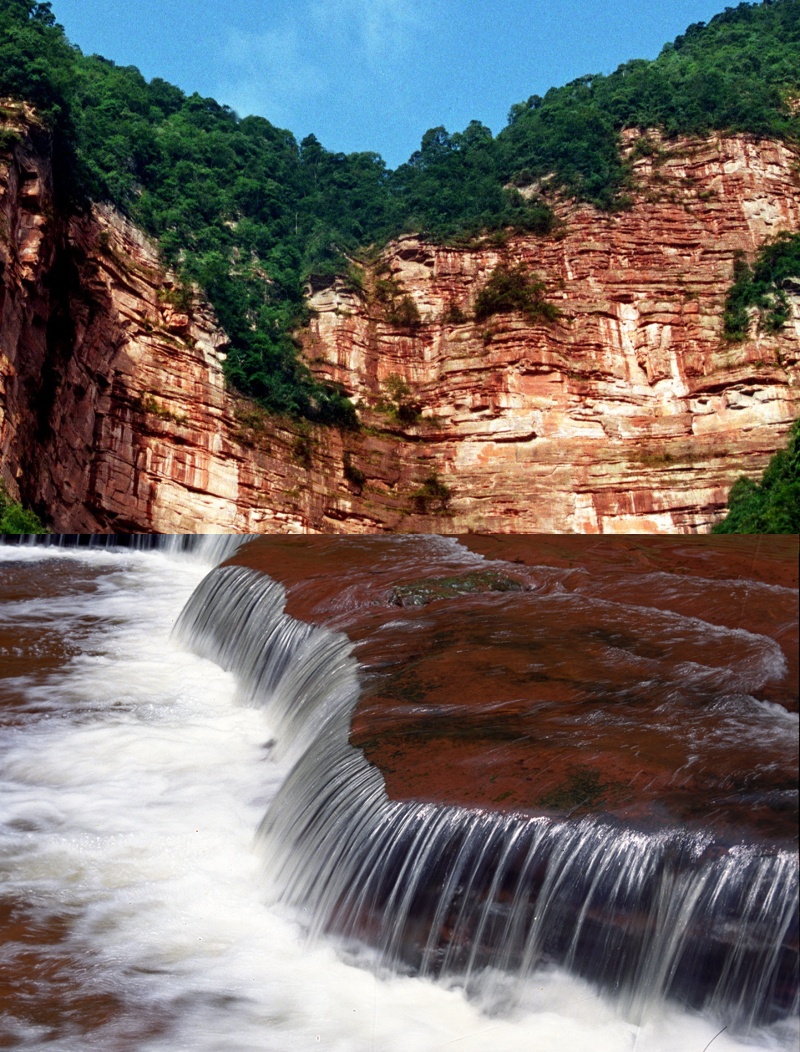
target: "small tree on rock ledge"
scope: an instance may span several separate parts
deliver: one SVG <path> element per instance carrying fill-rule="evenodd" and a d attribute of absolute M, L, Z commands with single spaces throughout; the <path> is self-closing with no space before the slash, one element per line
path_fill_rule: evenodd
<path fill-rule="evenodd" d="M 534 274 L 529 273 L 522 263 L 512 267 L 501 264 L 493 271 L 484 287 L 478 294 L 475 304 L 475 321 L 482 321 L 496 314 L 518 312 L 522 313 L 531 321 L 538 320 L 555 321 L 560 315 L 560 310 L 544 299 L 545 283 Z"/>
<path fill-rule="evenodd" d="M 452 491 L 439 477 L 435 469 L 431 469 L 419 487 L 410 494 L 414 513 L 421 514 L 428 514 L 433 512 L 446 513 L 449 509 Z"/>

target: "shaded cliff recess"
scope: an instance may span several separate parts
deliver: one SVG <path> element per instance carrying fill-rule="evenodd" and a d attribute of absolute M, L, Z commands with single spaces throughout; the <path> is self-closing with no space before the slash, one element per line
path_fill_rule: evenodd
<path fill-rule="evenodd" d="M 739 298 L 737 339 L 723 337 L 727 295 L 747 265 L 756 284 L 764 245 L 788 243 L 800 224 L 797 134 L 798 0 L 746 5 L 689 30 L 653 63 L 628 63 L 609 78 L 586 78 L 513 109 L 509 126 L 495 138 L 476 125 L 456 136 L 435 128 L 407 164 L 390 174 L 375 155 L 331 155 L 312 139 L 300 143 L 260 118 L 238 119 L 230 110 L 68 47 L 46 6 L 14 0 L 2 12 L 0 89 L 10 97 L 28 91 L 37 109 L 9 97 L 1 114 L 0 227 L 0 452 L 6 488 L 62 531 L 659 531 L 705 531 L 717 520 L 736 477 L 760 475 L 796 417 L 800 299 L 792 273 L 781 274 L 767 305 Z M 541 123 L 552 123 L 575 150 L 556 166 Z M 711 87 L 703 121 L 695 115 L 700 71 Z M 43 55 L 48 75 L 31 88 L 30 65 Z M 604 149 L 609 159 L 603 186 L 590 178 Z M 754 52 L 761 56 L 758 79 L 748 73 Z M 446 200 L 453 211 L 436 216 L 430 209 Z M 113 143 L 102 123 L 114 119 Z"/>

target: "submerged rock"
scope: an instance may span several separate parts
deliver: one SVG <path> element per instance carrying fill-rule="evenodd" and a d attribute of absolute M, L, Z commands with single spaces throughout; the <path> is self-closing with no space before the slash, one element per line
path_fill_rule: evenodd
<path fill-rule="evenodd" d="M 422 606 L 435 601 L 467 595 L 491 592 L 521 592 L 525 586 L 519 581 L 495 570 L 480 570 L 448 577 L 428 578 L 396 586 L 392 590 L 389 600 L 391 604 L 403 607 Z"/>

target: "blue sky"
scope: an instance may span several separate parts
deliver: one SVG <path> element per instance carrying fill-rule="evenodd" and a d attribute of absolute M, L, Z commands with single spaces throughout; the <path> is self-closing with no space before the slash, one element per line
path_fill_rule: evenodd
<path fill-rule="evenodd" d="M 71 39 L 86 53 L 98 53 L 120 64 L 137 65 L 148 79 L 157 76 L 232 106 L 239 114 L 258 113 L 301 138 L 313 132 L 329 150 L 375 150 L 393 167 L 407 159 L 428 128 L 444 124 L 451 131 L 461 130 L 474 118 L 498 132 L 505 124 L 510 105 L 587 73 L 610 72 L 628 58 L 654 58 L 662 46 L 693 22 L 707 21 L 726 5 L 726 0 L 457 0 L 225 0 L 52 0 L 53 11 Z"/>

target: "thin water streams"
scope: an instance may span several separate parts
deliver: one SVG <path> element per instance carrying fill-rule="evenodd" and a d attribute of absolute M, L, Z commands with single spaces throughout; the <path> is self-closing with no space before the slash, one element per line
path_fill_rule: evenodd
<path fill-rule="evenodd" d="M 342 1050 L 518 1049 L 700 1051 L 717 1033 L 714 1050 L 792 1047 L 797 1027 L 772 1008 L 744 1034 L 754 1001 L 781 1005 L 775 947 L 789 946 L 778 927 L 792 924 L 791 891 L 797 864 L 779 848 L 740 848 L 703 855 L 709 836 L 619 829 L 586 816 L 566 825 L 554 815 L 534 821 L 512 809 L 495 818 L 484 810 L 388 799 L 381 776 L 347 741 L 350 709 L 357 699 L 360 656 L 340 631 L 359 604 L 373 617 L 411 625 L 416 612 L 378 613 L 375 594 L 326 587 L 336 633 L 284 615 L 282 589 L 247 570 L 223 570 L 208 578 L 172 637 L 180 612 L 209 567 L 178 552 L 0 548 L 0 706 L 0 922 L 0 1047 L 57 1049 Z M 718 908 L 728 916 L 724 961 L 699 1013 L 682 1009 L 678 994 L 659 1000 L 671 973 L 686 969 L 676 933 Z M 657 942 L 636 943 L 636 984 L 620 963 L 625 997 L 598 993 L 596 969 L 581 964 L 600 955 L 621 961 L 642 907 L 628 908 L 635 885 L 656 901 Z M 481 560 L 449 541 L 418 539 L 394 557 L 392 573 L 434 572 L 437 558 L 466 569 Z M 759 718 L 770 731 L 792 716 L 765 700 Z M 612 900 L 617 927 L 591 926 Z M 531 907 L 550 918 L 531 938 Z M 774 653 L 765 637 L 758 659 Z"/>

